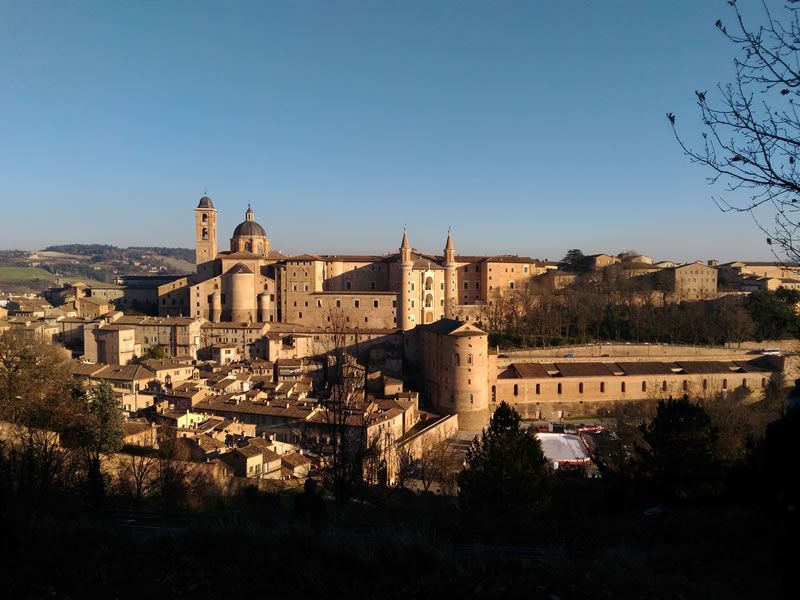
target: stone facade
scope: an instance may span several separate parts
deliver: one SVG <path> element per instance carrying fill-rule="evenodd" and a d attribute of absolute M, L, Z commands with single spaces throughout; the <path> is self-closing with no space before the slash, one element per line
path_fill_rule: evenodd
<path fill-rule="evenodd" d="M 228 250 L 217 250 L 217 212 L 210 198 L 205 195 L 194 210 L 196 274 L 166 280 L 147 287 L 147 294 L 156 289 L 155 301 L 159 315 L 201 318 L 214 323 L 236 322 L 249 323 L 285 323 L 326 329 L 338 313 L 347 329 L 409 329 L 447 317 L 477 318 L 478 308 L 486 303 L 490 291 L 524 286 L 531 277 L 545 271 L 545 266 L 527 257 L 506 256 L 488 257 L 457 255 L 449 232 L 442 255 L 430 255 L 413 250 L 405 231 L 399 252 L 383 256 L 363 255 L 312 255 L 286 256 L 272 250 L 265 229 L 255 221 L 255 212 L 248 206 L 244 221 L 234 230 Z M 153 301 L 138 285 L 130 296 L 124 284 L 109 293 L 119 305 L 128 301 L 150 306 Z"/>

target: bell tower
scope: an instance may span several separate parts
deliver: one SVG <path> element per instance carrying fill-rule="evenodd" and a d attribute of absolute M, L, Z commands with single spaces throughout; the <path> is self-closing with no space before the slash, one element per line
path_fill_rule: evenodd
<path fill-rule="evenodd" d="M 201 199 L 195 211 L 195 236 L 196 258 L 196 265 L 203 264 L 216 258 L 217 252 L 217 234 L 216 230 L 217 222 L 217 212 L 210 198 L 205 194 Z"/>

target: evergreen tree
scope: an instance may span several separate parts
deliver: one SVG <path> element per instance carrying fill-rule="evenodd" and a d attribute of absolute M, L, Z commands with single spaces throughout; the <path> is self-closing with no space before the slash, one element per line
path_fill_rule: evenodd
<path fill-rule="evenodd" d="M 460 499 L 465 508 L 500 510 L 510 512 L 526 512 L 541 504 L 547 498 L 547 464 L 539 440 L 532 431 L 520 429 L 520 414 L 506 402 L 502 402 L 493 415 L 488 428 L 483 431 L 481 439 L 476 439 L 467 452 L 466 465 L 459 475 Z"/>
<path fill-rule="evenodd" d="M 640 425 L 644 443 L 638 450 L 639 458 L 637 466 L 643 470 L 643 474 L 652 481 L 664 492 L 678 498 L 695 497 L 712 493 L 719 483 L 719 466 L 715 456 L 715 446 L 717 439 L 717 429 L 713 426 L 710 416 L 699 403 L 693 403 L 685 396 L 680 399 L 659 400 L 655 417 L 651 421 Z"/>
<path fill-rule="evenodd" d="M 73 425 L 64 432 L 63 438 L 67 443 L 79 448 L 82 452 L 86 467 L 88 490 L 91 499 L 96 502 L 102 501 L 105 493 L 105 488 L 101 465 L 103 455 L 117 451 L 122 447 L 124 434 L 123 427 L 124 417 L 121 405 L 110 386 L 106 384 L 97 384 L 84 393 L 81 397 L 77 399 L 79 412 Z"/>
<path fill-rule="evenodd" d="M 589 260 L 580 249 L 569 249 L 562 260 L 560 266 L 564 271 L 584 272 L 589 270 Z"/>

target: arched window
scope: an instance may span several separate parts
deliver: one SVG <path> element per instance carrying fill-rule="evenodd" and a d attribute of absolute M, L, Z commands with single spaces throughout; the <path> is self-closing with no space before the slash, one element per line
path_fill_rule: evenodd
<path fill-rule="evenodd" d="M 514 396 L 518 396 L 518 384 L 514 384 L 513 392 Z"/>
<path fill-rule="evenodd" d="M 536 394 L 539 395 L 541 391 L 541 386 L 538 382 L 536 385 Z"/>
<path fill-rule="evenodd" d="M 646 381 L 643 381 L 642 384 L 642 391 L 645 392 L 647 391 L 647 385 Z"/>
<path fill-rule="evenodd" d="M 626 384 L 625 382 L 621 382 L 621 392 L 624 393 L 625 393 L 626 389 Z"/>
<path fill-rule="evenodd" d="M 430 277 L 427 277 L 425 281 L 424 288 L 427 292 L 428 291 L 433 289 L 433 278 L 429 276 Z"/>
<path fill-rule="evenodd" d="M 207 240 L 209 239 L 208 234 L 208 230 L 207 228 L 203 228 L 202 231 L 202 240 Z"/>
<path fill-rule="evenodd" d="M 558 383 L 557 388 L 557 393 L 560 394 L 562 393 L 562 384 L 560 383 Z"/>
<path fill-rule="evenodd" d="M 264 248 L 263 243 L 259 242 L 258 245 L 258 252 L 259 254 L 263 254 L 264 252 Z"/>
<path fill-rule="evenodd" d="M 493 402 L 496 402 L 496 386 L 492 385 L 494 386 L 491 386 L 491 397 Z"/>
<path fill-rule="evenodd" d="M 605 393 L 605 382 L 601 382 L 600 385 L 600 393 Z"/>
<path fill-rule="evenodd" d="M 662 383 L 662 391 L 667 391 L 667 382 L 665 379 Z"/>
<path fill-rule="evenodd" d="M 245 243 L 245 251 L 250 252 L 252 251 L 252 245 L 249 241 Z"/>
<path fill-rule="evenodd" d="M 728 385 L 727 379 L 725 377 L 722 382 L 722 389 L 725 390 L 727 389 Z"/>
<path fill-rule="evenodd" d="M 584 390 L 584 386 L 583 382 L 580 382 L 579 385 L 579 393 L 582 394 L 583 394 Z"/>
<path fill-rule="evenodd" d="M 204 224 L 208 222 L 208 215 L 205 213 L 203 213 L 202 216 L 202 223 L 204 223 Z"/>
<path fill-rule="evenodd" d="M 426 308 L 431 308 L 433 304 L 433 295 L 428 293 L 425 297 L 425 304 L 424 304 Z"/>
<path fill-rule="evenodd" d="M 742 380 L 742 387 L 747 388 L 747 380 L 748 379 L 744 378 Z"/>

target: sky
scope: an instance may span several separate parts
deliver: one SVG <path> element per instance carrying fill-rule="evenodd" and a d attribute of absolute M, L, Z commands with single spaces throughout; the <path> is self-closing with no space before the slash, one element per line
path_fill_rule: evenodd
<path fill-rule="evenodd" d="M 721 213 L 711 198 L 723 190 L 708 186 L 708 173 L 681 153 L 664 114 L 672 111 L 687 136 L 700 132 L 694 89 L 709 90 L 732 78 L 734 49 L 713 26 L 717 18 L 732 20 L 731 10 L 723 0 L 487 1 L 144 1 L 0 0 L 0 248 L 36 249 L 59 243 L 106 243 L 115 245 L 194 246 L 193 210 L 206 189 L 219 212 L 218 238 L 222 250 L 250 202 L 274 249 L 289 253 L 380 253 L 397 251 L 405 224 L 413 247 L 439 254 L 450 226 L 458 254 L 518 254 L 557 261 L 572 247 L 591 253 L 635 250 L 662 260 L 770 260 L 770 248 L 748 214 Z"/>

